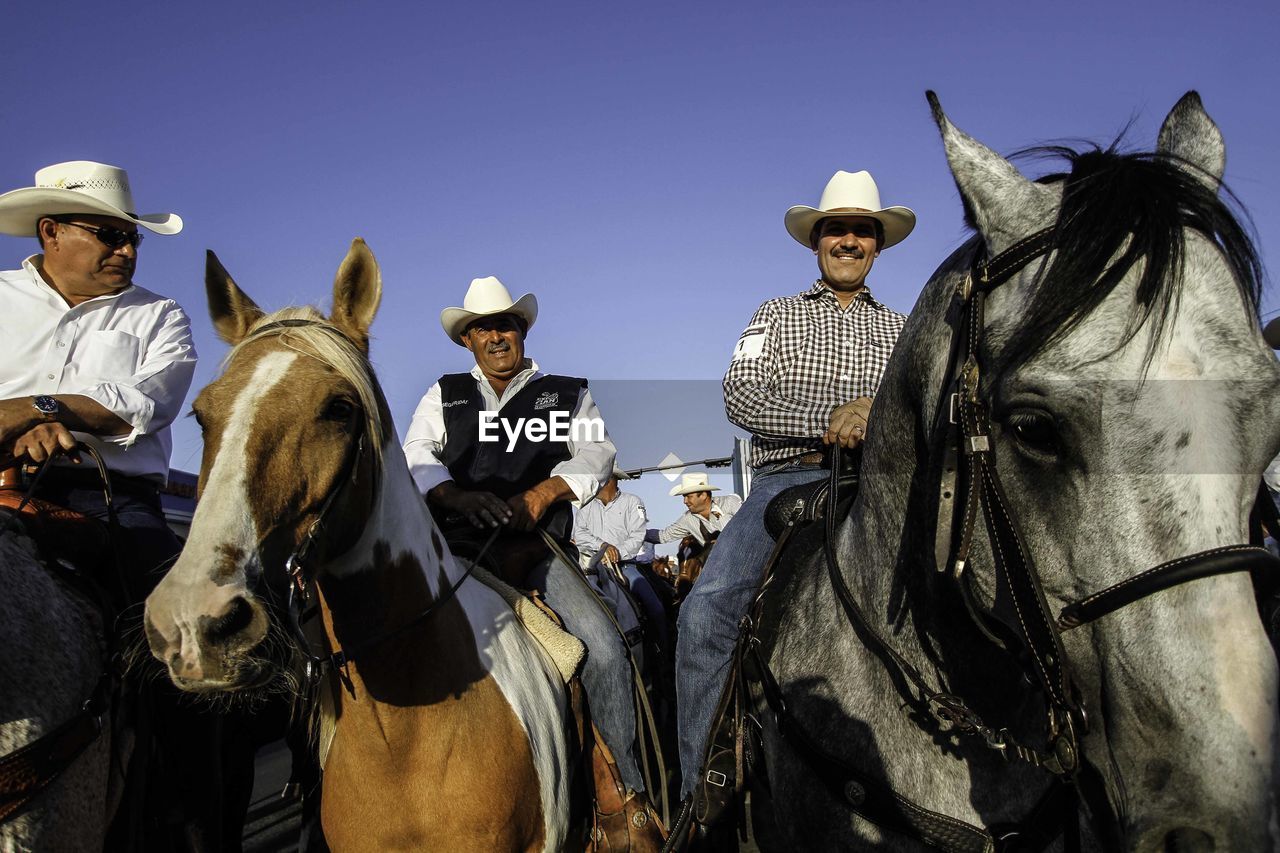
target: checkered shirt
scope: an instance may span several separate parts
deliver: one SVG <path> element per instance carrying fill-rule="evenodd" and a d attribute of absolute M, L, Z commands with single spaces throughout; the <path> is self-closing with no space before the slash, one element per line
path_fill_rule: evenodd
<path fill-rule="evenodd" d="M 846 310 L 842 310 L 834 293 L 819 279 L 807 292 L 766 301 L 757 310 L 735 346 L 733 358 L 722 382 L 727 418 L 752 434 L 752 467 L 792 458 L 822 448 L 821 440 L 835 408 L 858 397 L 874 397 L 890 355 L 907 317 L 878 302 L 865 287 Z"/>

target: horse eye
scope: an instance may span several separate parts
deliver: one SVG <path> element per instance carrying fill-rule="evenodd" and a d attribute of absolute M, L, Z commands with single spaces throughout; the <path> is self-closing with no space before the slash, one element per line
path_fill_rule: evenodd
<path fill-rule="evenodd" d="M 1005 422 L 1006 428 L 1012 433 L 1016 440 L 1032 451 L 1042 454 L 1058 455 L 1060 448 L 1055 421 L 1045 412 L 1024 410 L 1009 415 Z"/>
<path fill-rule="evenodd" d="M 322 416 L 328 420 L 344 422 L 348 421 L 354 413 L 356 409 L 355 405 L 350 401 L 342 398 L 338 398 L 329 402 Z"/>

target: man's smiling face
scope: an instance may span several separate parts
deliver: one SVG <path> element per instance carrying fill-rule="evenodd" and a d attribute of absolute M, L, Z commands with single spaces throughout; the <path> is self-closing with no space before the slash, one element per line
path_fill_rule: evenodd
<path fill-rule="evenodd" d="M 878 253 L 877 224 L 875 220 L 864 216 L 851 215 L 826 217 L 817 225 L 815 249 L 823 281 L 834 290 L 849 293 L 855 293 L 862 288 Z"/>
<path fill-rule="evenodd" d="M 476 319 L 467 327 L 462 336 L 463 343 L 472 353 L 483 374 L 491 380 L 508 381 L 513 378 L 523 369 L 524 355 L 524 334 L 521 325 L 513 315 L 502 314 Z"/>

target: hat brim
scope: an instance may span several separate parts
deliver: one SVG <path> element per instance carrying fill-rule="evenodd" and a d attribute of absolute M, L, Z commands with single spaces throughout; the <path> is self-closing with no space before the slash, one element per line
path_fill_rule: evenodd
<path fill-rule="evenodd" d="M 134 215 L 80 192 L 56 188 L 35 187 L 18 189 L 0 195 L 0 233 L 25 237 L 36 237 L 36 227 L 41 217 L 80 213 L 109 216 L 129 221 L 154 233 L 168 236 L 182 231 L 183 221 L 177 214 L 169 213 Z"/>
<path fill-rule="evenodd" d="M 1266 343 L 1274 349 L 1280 349 L 1280 317 L 1275 317 L 1263 327 L 1263 337 Z"/>
<path fill-rule="evenodd" d="M 808 248 L 812 248 L 809 238 L 815 225 L 823 218 L 843 216 L 859 216 L 874 219 L 880 222 L 884 231 L 884 242 L 880 248 L 888 248 L 902 242 L 914 229 L 916 222 L 916 216 L 913 211 L 906 207 L 896 206 L 877 211 L 845 210 L 826 211 L 802 205 L 790 207 L 786 213 L 784 221 L 788 232 L 795 240 Z"/>
<path fill-rule="evenodd" d="M 444 330 L 450 339 L 460 346 L 464 346 L 461 336 L 467 325 L 479 318 L 508 314 L 516 315 L 525 322 L 526 334 L 536 321 L 538 310 L 536 297 L 531 293 L 526 293 L 509 306 L 485 312 L 474 312 L 458 307 L 448 307 L 441 312 L 440 321 Z"/>
<path fill-rule="evenodd" d="M 720 487 L 709 485 L 693 487 L 677 486 L 670 491 L 670 496 L 681 496 L 692 493 L 699 492 L 708 492 L 720 490 Z"/>

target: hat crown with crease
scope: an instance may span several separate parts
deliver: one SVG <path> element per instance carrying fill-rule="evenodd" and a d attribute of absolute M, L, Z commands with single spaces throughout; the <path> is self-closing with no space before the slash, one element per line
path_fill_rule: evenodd
<path fill-rule="evenodd" d="M 810 236 L 814 227 L 821 219 L 840 214 L 865 216 L 879 221 L 885 234 L 881 249 L 897 244 L 907 237 L 915 227 L 916 217 L 912 210 L 899 206 L 882 208 L 877 184 L 867 170 L 852 173 L 841 170 L 835 173 L 825 187 L 817 208 L 800 205 L 790 207 L 785 216 L 785 226 L 794 239 L 806 246 L 810 246 Z"/>
<path fill-rule="evenodd" d="M 70 161 L 41 168 L 35 175 L 35 186 L 11 191 L 0 196 L 0 232 L 20 236 L 35 236 L 37 223 L 41 217 L 81 213 L 108 216 L 128 220 L 157 234 L 168 235 L 179 233 L 183 222 L 177 214 L 167 213 L 138 215 L 127 172 L 118 167 L 91 161 Z"/>
<path fill-rule="evenodd" d="M 719 490 L 719 487 L 710 485 L 708 475 L 704 473 L 690 473 L 682 476 L 680 485 L 672 488 L 670 496 L 680 496 L 696 492 L 707 492 Z"/>
<path fill-rule="evenodd" d="M 440 316 L 442 327 L 451 340 L 462 346 L 461 335 L 469 324 L 478 318 L 510 313 L 524 321 L 526 334 L 536 320 L 538 309 L 536 297 L 531 292 L 513 301 L 507 288 L 494 276 L 472 279 L 461 307 L 450 307 L 443 310 Z"/>

